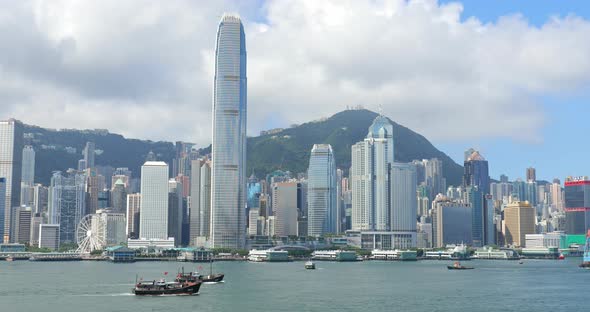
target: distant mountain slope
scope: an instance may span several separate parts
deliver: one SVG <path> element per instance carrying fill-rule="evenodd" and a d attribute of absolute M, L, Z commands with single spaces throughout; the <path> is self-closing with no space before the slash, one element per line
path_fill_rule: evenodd
<path fill-rule="evenodd" d="M 331 144 L 335 152 L 337 167 L 349 171 L 351 158 L 351 146 L 365 137 L 370 125 L 377 114 L 367 110 L 346 110 L 324 120 L 311 122 L 269 134 L 248 138 L 247 174 L 254 172 L 259 178 L 277 169 L 288 170 L 294 173 L 306 171 L 312 146 L 317 143 L 326 143 Z M 113 167 L 127 167 L 132 170 L 135 177 L 139 177 L 140 169 L 149 151 L 153 151 L 159 159 L 170 164 L 174 156 L 174 145 L 170 142 L 154 142 L 145 140 L 129 139 L 117 134 L 109 133 L 105 130 L 58 130 L 46 129 L 35 126 L 26 126 L 25 131 L 29 136 L 28 141 L 32 143 L 36 151 L 35 181 L 48 185 L 53 170 L 63 170 L 76 167 L 78 160 L 82 158 L 82 151 L 87 140 L 95 142 L 97 150 L 102 150 L 101 154 L 96 156 L 96 165 L 109 165 Z M 438 158 L 443 161 L 443 169 L 448 185 L 457 185 L 461 182 L 462 167 L 445 154 L 434 147 L 426 138 L 392 121 L 394 128 L 395 160 L 403 162 L 409 162 L 415 159 Z M 201 150 L 205 154 L 210 152 L 210 146 Z"/>
<path fill-rule="evenodd" d="M 96 155 L 95 160 L 96 165 L 109 165 L 115 168 L 120 167 L 129 167 L 135 177 L 139 177 L 141 167 L 149 151 L 153 151 L 162 160 L 170 163 L 174 156 L 174 144 L 169 142 L 156 142 L 125 138 L 121 135 L 109 133 L 105 130 L 58 130 L 46 129 L 40 127 L 27 125 L 24 132 L 32 136 L 25 140 L 33 144 L 36 154 L 35 181 L 48 186 L 53 170 L 66 170 L 70 168 L 76 168 L 79 159 L 83 158 L 82 151 L 87 141 L 95 142 L 96 149 L 102 151 L 101 155 Z"/>
<path fill-rule="evenodd" d="M 320 121 L 310 122 L 275 133 L 248 138 L 248 175 L 253 170 L 258 176 L 276 169 L 288 170 L 295 173 L 305 171 L 308 165 L 309 157 L 313 144 L 320 143 L 331 144 L 334 149 L 337 167 L 348 170 L 351 164 L 351 146 L 364 139 L 372 122 L 378 113 L 367 110 L 347 110 Z M 394 149 L 396 161 L 409 162 L 415 159 L 438 158 L 443 161 L 443 169 L 448 185 L 458 185 L 461 181 L 463 169 L 448 156 L 434 147 L 427 139 L 411 130 L 392 121 L 394 128 Z"/>

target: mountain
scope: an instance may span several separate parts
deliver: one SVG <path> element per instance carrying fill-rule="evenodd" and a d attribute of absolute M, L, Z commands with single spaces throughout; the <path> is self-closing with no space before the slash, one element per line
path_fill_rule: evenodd
<path fill-rule="evenodd" d="M 154 152 L 158 158 L 169 163 L 175 157 L 174 144 L 170 142 L 155 142 L 147 140 L 128 139 L 118 134 L 113 134 L 105 130 L 82 130 L 64 129 L 60 130 L 48 129 L 35 126 L 25 125 L 25 142 L 32 145 L 36 151 L 35 174 L 35 181 L 48 186 L 53 171 L 59 170 L 64 171 L 70 168 L 76 168 L 79 159 L 83 158 L 82 151 L 87 141 L 95 142 L 97 153 L 95 160 L 96 166 L 129 167 L 135 177 L 139 177 L 140 169 L 150 151 Z"/>
<path fill-rule="evenodd" d="M 370 125 L 377 114 L 367 110 L 346 110 L 326 119 L 310 122 L 285 129 L 277 129 L 271 130 L 257 137 L 249 137 L 247 142 L 248 176 L 253 172 L 259 177 L 278 169 L 290 171 L 294 173 L 307 171 L 309 157 L 313 144 L 322 143 L 331 144 L 334 149 L 337 167 L 349 171 L 351 159 L 351 146 L 365 137 Z M 129 139 L 117 134 L 110 133 L 106 130 L 75 130 L 71 129 L 57 130 L 25 125 L 26 141 L 34 146 L 36 153 L 35 181 L 48 185 L 53 170 L 65 170 L 76 167 L 78 160 L 82 158 L 82 151 L 87 141 L 95 142 L 97 151 L 95 163 L 99 166 L 128 167 L 135 177 L 139 176 L 140 168 L 149 152 L 153 151 L 159 159 L 170 164 L 175 154 L 173 142 L 156 142 L 147 140 Z M 445 154 L 437 149 L 424 137 L 392 121 L 394 128 L 395 160 L 402 162 L 409 162 L 415 159 L 438 158 L 443 161 L 443 169 L 448 185 L 459 185 L 463 169 Z M 200 150 L 202 154 L 210 153 L 210 146 Z"/>
<path fill-rule="evenodd" d="M 310 154 L 313 144 L 324 143 L 331 144 L 335 154 L 336 165 L 347 172 L 351 165 L 351 146 L 364 139 L 368 132 L 368 128 L 378 114 L 368 110 L 347 110 L 336 114 L 329 118 L 307 123 L 290 128 L 276 131 L 256 137 L 248 138 L 248 175 L 253 171 L 259 176 L 277 169 L 288 170 L 295 173 L 304 172 L 307 168 Z M 410 162 L 415 159 L 438 158 L 443 161 L 443 172 L 447 180 L 447 185 L 460 185 L 464 168 L 457 164 L 448 156 L 434 147 L 425 137 L 390 120 L 393 125 L 394 148 L 395 160 L 401 162 Z"/>

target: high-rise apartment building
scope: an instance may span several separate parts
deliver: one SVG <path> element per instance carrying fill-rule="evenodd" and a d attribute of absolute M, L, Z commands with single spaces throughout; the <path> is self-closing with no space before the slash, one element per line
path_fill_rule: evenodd
<path fill-rule="evenodd" d="M 336 169 L 334 155 L 332 148 L 329 144 L 314 144 L 311 153 L 308 171 L 308 190 L 307 194 L 308 202 L 308 235 L 318 237 L 328 233 L 337 233 L 338 211 L 336 173 Z"/>
<path fill-rule="evenodd" d="M 536 215 L 535 210 L 528 202 L 514 202 L 507 205 L 504 210 L 504 220 L 505 226 L 504 234 L 505 244 L 508 245 L 523 247 L 525 246 L 525 234 L 535 234 L 535 219 Z"/>
<path fill-rule="evenodd" d="M 147 161 L 141 168 L 141 191 L 140 214 L 140 218 L 139 239 L 168 239 L 168 180 L 169 171 L 168 166 L 165 162 L 157 161 Z"/>
<path fill-rule="evenodd" d="M 22 165 L 23 140 L 23 123 L 14 119 L 0 121 L 0 178 L 5 178 L 5 196 L 0 199 L 4 201 L 4 223 L 0 224 L 3 228 L 1 232 L 3 241 L 10 242 L 12 220 L 11 216 L 12 208 L 20 206 L 21 175 Z"/>
<path fill-rule="evenodd" d="M 213 247 L 232 248 L 241 248 L 245 245 L 246 169 L 246 123 L 247 101 L 246 53 L 244 28 L 239 17 L 227 14 L 222 17 L 217 32 L 214 87 L 213 96 L 213 119 L 211 205 L 211 242 Z"/>

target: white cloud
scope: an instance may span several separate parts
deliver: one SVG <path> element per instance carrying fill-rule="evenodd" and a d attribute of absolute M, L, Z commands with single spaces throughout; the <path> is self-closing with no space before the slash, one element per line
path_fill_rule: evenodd
<path fill-rule="evenodd" d="M 224 11 L 239 11 L 245 22 L 248 56 L 249 129 L 252 136 L 269 125 L 299 123 L 331 115 L 349 106 L 363 105 L 375 111 L 381 102 L 386 115 L 434 140 L 457 140 L 502 136 L 536 141 L 546 118 L 538 99 L 545 95 L 566 95 L 586 88 L 590 79 L 590 41 L 590 22 L 575 16 L 553 17 L 540 27 L 530 25 L 523 16 L 515 15 L 503 17 L 496 22 L 484 24 L 475 18 L 464 18 L 461 4 L 438 4 L 435 0 L 412 1 L 271 1 L 257 7 L 255 2 L 145 1 L 65 1 L 10 2 L 0 15 L 0 116 L 14 116 L 29 123 L 58 128 L 103 128 L 140 138 L 196 141 L 203 145 L 210 142 L 211 95 L 215 33 L 219 18 Z"/>

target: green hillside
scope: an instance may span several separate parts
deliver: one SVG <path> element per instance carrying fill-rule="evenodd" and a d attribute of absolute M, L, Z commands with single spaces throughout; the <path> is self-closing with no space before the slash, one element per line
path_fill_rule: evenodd
<path fill-rule="evenodd" d="M 294 173 L 306 171 L 312 146 L 318 143 L 331 144 L 335 152 L 337 167 L 349 171 L 351 158 L 351 146 L 365 137 L 368 128 L 377 114 L 367 110 L 348 110 L 336 114 L 325 120 L 310 122 L 291 128 L 285 129 L 277 133 L 248 138 L 247 174 L 254 172 L 260 177 L 277 169 L 288 170 Z M 102 150 L 101 154 L 96 156 L 96 165 L 131 168 L 135 177 L 139 176 L 140 168 L 150 150 L 156 153 L 158 159 L 170 164 L 174 156 L 174 144 L 170 142 L 157 142 L 125 138 L 121 135 L 109 133 L 105 130 L 54 130 L 31 126 L 26 126 L 27 139 L 36 149 L 36 181 L 48 185 L 53 170 L 63 170 L 76 167 L 78 160 L 82 158 L 82 151 L 87 140 L 95 142 L 97 150 Z M 426 138 L 392 121 L 394 127 L 395 159 L 404 163 L 416 159 L 431 158 L 435 157 L 443 160 L 443 169 L 448 185 L 457 185 L 461 182 L 462 167 L 455 163 L 447 155 L 436 149 Z M 210 146 L 201 150 L 203 154 L 210 153 Z"/>
<path fill-rule="evenodd" d="M 307 170 L 309 157 L 313 144 L 322 143 L 331 144 L 335 154 L 337 167 L 348 171 L 351 164 L 351 146 L 357 142 L 363 140 L 367 134 L 368 128 L 378 113 L 367 110 L 348 110 L 336 114 L 325 120 L 307 123 L 272 134 L 265 135 L 248 139 L 248 173 L 253 171 L 259 176 L 277 169 L 288 170 L 295 173 Z M 392 121 L 394 128 L 394 149 L 396 161 L 409 162 L 415 159 L 438 158 L 443 161 L 443 170 L 449 185 L 456 185 L 460 184 L 463 168 L 445 154 L 434 147 L 427 139 L 411 130 Z"/>

